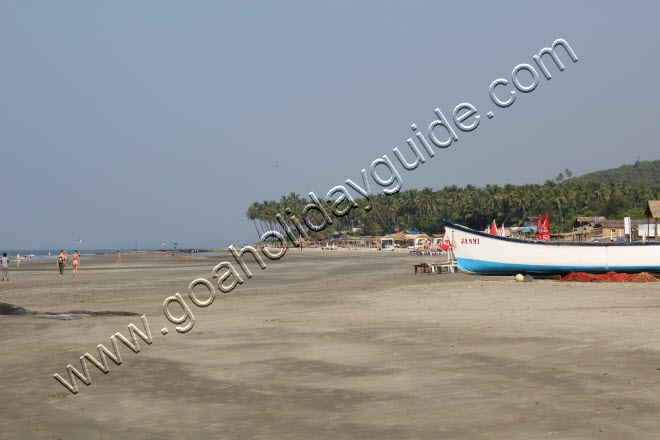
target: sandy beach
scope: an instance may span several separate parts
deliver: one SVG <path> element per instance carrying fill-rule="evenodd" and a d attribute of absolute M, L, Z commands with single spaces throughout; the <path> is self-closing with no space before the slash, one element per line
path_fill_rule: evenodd
<path fill-rule="evenodd" d="M 543 280 L 517 284 L 512 277 L 484 277 L 462 274 L 414 275 L 413 264 L 433 259 L 403 252 L 294 250 L 262 271 L 252 263 L 254 276 L 229 294 L 218 294 L 213 305 L 203 309 L 190 304 L 196 323 L 187 334 L 178 334 L 162 314 L 163 299 L 179 291 L 185 298 L 189 282 L 200 277 L 211 279 L 211 269 L 226 258 L 201 254 L 191 258 L 156 254 L 126 254 L 117 268 L 112 255 L 83 260 L 79 278 L 72 278 L 70 269 L 59 280 L 55 262 L 32 262 L 10 267 L 11 282 L 0 282 L 0 301 L 37 311 L 124 311 L 146 314 L 153 337 L 151 346 L 141 342 L 137 355 L 119 343 L 124 363 L 118 366 L 109 361 L 110 372 L 105 375 L 89 363 L 90 387 L 78 381 L 79 393 L 75 396 L 53 378 L 54 372 L 65 376 L 67 363 L 80 369 L 79 357 L 87 351 L 96 357 L 99 342 L 111 348 L 109 337 L 118 331 L 126 335 L 129 322 L 142 329 L 140 316 L 113 316 L 63 320 L 24 316 L 0 316 L 3 332 L 1 340 L 2 398 L 0 402 L 0 437 L 10 439 L 134 438 L 295 439 L 584 439 L 657 438 L 660 396 L 656 391 L 660 374 L 659 285 L 653 284 L 574 284 Z"/>

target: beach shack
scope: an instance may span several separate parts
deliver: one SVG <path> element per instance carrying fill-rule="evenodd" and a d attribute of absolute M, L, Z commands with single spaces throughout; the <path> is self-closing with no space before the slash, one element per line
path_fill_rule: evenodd
<path fill-rule="evenodd" d="M 432 247 L 436 250 L 441 243 L 444 238 L 444 234 L 432 234 Z"/>
<path fill-rule="evenodd" d="M 412 230 L 404 233 L 400 233 L 396 235 L 395 242 L 397 244 L 402 248 L 413 247 L 421 247 L 422 243 L 428 240 L 429 242 L 432 241 L 432 237 L 417 231 Z"/>
<path fill-rule="evenodd" d="M 599 222 L 594 225 L 595 230 L 601 229 L 601 238 L 608 238 L 613 239 L 626 237 L 625 226 L 624 220 L 604 220 L 606 221 Z M 633 231 L 637 228 L 637 236 L 640 237 L 646 232 L 645 229 L 647 222 L 646 220 L 631 220 L 631 227 Z"/>
<path fill-rule="evenodd" d="M 589 225 L 592 225 L 606 220 L 606 218 L 602 216 L 592 216 L 588 217 L 577 217 L 576 219 L 576 223 L 581 227 Z"/>
<path fill-rule="evenodd" d="M 658 241 L 658 233 L 657 235 L 658 227 L 658 219 L 660 216 L 660 201 L 656 200 L 652 200 L 647 202 L 645 213 L 645 217 L 647 217 L 646 233 L 647 233 L 646 237 L 655 237 L 655 241 Z M 653 229 L 651 230 L 651 226 L 650 221 L 653 217 L 654 221 Z M 652 231 L 653 233 L 651 236 Z"/>
<path fill-rule="evenodd" d="M 394 247 L 396 234 L 391 234 L 380 237 L 380 246 L 381 248 L 390 247 Z"/>
<path fill-rule="evenodd" d="M 400 232 L 402 233 L 389 234 L 380 238 L 380 243 L 382 247 L 395 246 L 400 248 L 417 247 L 421 247 L 422 243 L 428 241 L 430 244 L 433 240 L 433 238 L 425 234 L 413 231 Z"/>
<path fill-rule="evenodd" d="M 421 248 L 426 250 L 430 250 L 432 247 L 433 241 L 433 237 L 429 236 L 425 234 L 419 234 L 419 236 L 414 240 L 414 244 L 415 248 Z"/>
<path fill-rule="evenodd" d="M 379 246 L 381 237 L 376 236 L 372 235 L 373 236 L 365 236 L 364 239 L 364 245 L 365 247 L 374 248 Z"/>

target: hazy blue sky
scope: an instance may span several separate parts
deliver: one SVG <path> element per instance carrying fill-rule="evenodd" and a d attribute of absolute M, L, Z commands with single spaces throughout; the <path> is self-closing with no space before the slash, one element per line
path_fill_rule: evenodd
<path fill-rule="evenodd" d="M 660 7 L 652 2 L 478 2 L 450 6 L 439 2 L 280 2 L 142 1 L 136 2 L 0 1 L 0 174 L 2 178 L 0 248 L 72 247 L 80 236 L 88 246 L 179 241 L 181 246 L 217 241 L 222 237 L 255 240 L 256 232 L 243 213 L 254 200 L 278 199 L 289 192 L 322 194 L 349 178 L 358 181 L 360 170 L 395 147 L 404 148 L 412 123 L 425 128 L 433 119 L 436 106 L 448 116 L 459 102 L 472 102 L 482 116 L 480 126 L 416 170 L 402 173 L 403 189 L 472 184 L 538 183 L 568 167 L 576 174 L 633 162 L 638 156 L 649 161 L 660 158 L 657 122 L 660 98 L 658 48 Z M 534 93 L 518 94 L 513 106 L 500 110 L 489 101 L 488 87 L 495 78 L 509 78 L 517 63 L 533 63 L 532 56 L 558 38 L 567 39 L 580 59 L 574 65 L 561 53 L 567 67 L 562 73 L 552 69 L 552 81 L 541 79 Z M 484 116 L 489 109 L 496 114 L 491 121 Z"/>

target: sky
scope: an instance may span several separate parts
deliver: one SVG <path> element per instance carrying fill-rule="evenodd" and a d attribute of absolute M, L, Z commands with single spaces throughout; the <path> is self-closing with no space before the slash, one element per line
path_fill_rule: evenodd
<path fill-rule="evenodd" d="M 275 200 L 291 192 L 323 194 L 350 178 L 358 183 L 361 170 L 397 146 L 404 152 L 413 122 L 424 130 L 435 118 L 436 107 L 450 119 L 455 105 L 468 101 L 476 107 L 481 122 L 475 131 L 457 134 L 460 139 L 412 171 L 401 171 L 402 189 L 468 185 L 541 183 L 568 167 L 576 175 L 642 160 L 660 160 L 657 109 L 660 99 L 658 46 L 660 6 L 652 2 L 465 2 L 449 5 L 433 1 L 293 2 L 139 1 L 1 1 L 0 6 L 0 172 L 2 183 L 0 210 L 0 249 L 43 249 L 75 246 L 79 237 L 88 247 L 145 246 L 176 242 L 182 247 L 225 245 L 230 242 L 257 241 L 256 231 L 244 213 L 254 201 Z M 565 69 L 562 73 L 549 63 L 552 80 L 541 77 L 534 92 L 517 94 L 514 104 L 504 109 L 492 105 L 488 88 L 495 79 L 506 78 L 510 90 L 513 67 L 525 62 L 534 66 L 533 56 L 559 38 L 566 39 L 580 60 L 574 63 L 559 49 Z M 520 73 L 520 83 L 531 83 L 531 75 Z"/>

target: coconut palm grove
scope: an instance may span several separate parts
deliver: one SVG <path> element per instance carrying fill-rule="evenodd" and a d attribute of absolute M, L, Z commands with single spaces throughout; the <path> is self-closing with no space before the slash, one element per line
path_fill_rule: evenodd
<path fill-rule="evenodd" d="M 436 190 L 429 188 L 405 190 L 391 196 L 380 194 L 371 196 L 372 210 L 361 209 L 366 205 L 366 199 L 356 199 L 360 209 L 353 209 L 345 216 L 337 219 L 319 234 L 326 237 L 334 233 L 364 235 L 385 234 L 394 232 L 396 228 L 420 230 L 430 234 L 444 232 L 442 218 L 481 231 L 494 221 L 509 226 L 521 226 L 525 218 L 548 212 L 550 218 L 552 230 L 558 232 L 568 232 L 575 226 L 576 216 L 603 216 L 609 219 L 621 219 L 625 216 L 642 220 L 646 201 L 660 198 L 660 161 L 638 161 L 633 165 L 625 165 L 615 169 L 600 171 L 573 178 L 571 171 L 566 169 L 555 178 L 542 184 L 467 186 L 463 187 L 449 186 Z M 300 213 L 309 200 L 296 193 L 291 193 L 277 201 L 254 202 L 245 213 L 252 220 L 259 235 L 269 230 L 283 231 L 275 217 L 278 213 L 283 215 L 287 207 L 295 213 Z M 312 238 L 320 235 L 311 233 Z"/>

